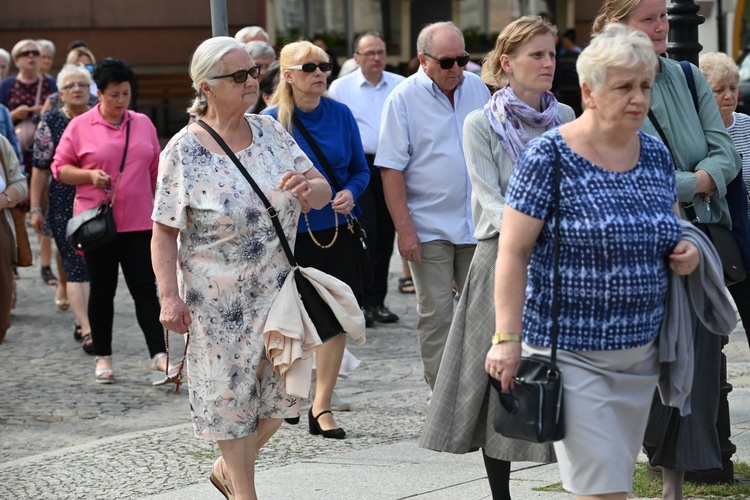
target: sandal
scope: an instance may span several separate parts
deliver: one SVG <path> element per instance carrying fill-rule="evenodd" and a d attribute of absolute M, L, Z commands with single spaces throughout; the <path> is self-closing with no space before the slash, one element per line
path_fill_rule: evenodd
<path fill-rule="evenodd" d="M 93 341 L 91 333 L 82 335 L 82 348 L 86 353 L 91 355 L 95 354 Z"/>
<path fill-rule="evenodd" d="M 48 285 L 57 285 L 58 279 L 53 273 L 50 266 L 42 266 L 40 272 L 42 280 Z"/>
<path fill-rule="evenodd" d="M 163 358 L 167 358 L 167 353 L 158 353 L 152 358 L 151 369 L 151 382 L 153 386 L 159 386 L 171 382 L 175 382 L 179 375 L 178 367 L 174 366 L 169 366 L 166 373 L 158 368 L 158 361 Z"/>
<path fill-rule="evenodd" d="M 74 339 L 77 341 L 82 341 L 83 339 L 82 330 L 81 325 L 78 324 L 74 324 Z"/>
<path fill-rule="evenodd" d="M 70 308 L 70 304 L 68 300 L 66 299 L 55 299 L 55 304 L 57 308 L 61 311 L 66 311 Z"/>
<path fill-rule="evenodd" d="M 415 293 L 415 288 L 413 280 L 411 276 L 408 276 L 399 278 L 398 283 L 398 289 L 400 293 L 407 294 L 411 294 Z"/>
<path fill-rule="evenodd" d="M 229 489 L 231 486 L 231 482 L 224 477 L 223 470 L 223 459 L 221 456 L 214 464 L 210 478 L 211 483 L 222 493 L 227 500 L 233 500 L 234 496 Z M 219 464 L 218 473 L 216 470 L 216 464 Z"/>
<path fill-rule="evenodd" d="M 97 383 L 108 384 L 112 384 L 114 381 L 114 373 L 112 367 L 111 360 L 111 356 L 97 356 L 95 360 L 97 368 L 95 370 L 95 380 Z M 109 367 L 105 368 L 98 368 L 99 360 L 109 360 Z"/>

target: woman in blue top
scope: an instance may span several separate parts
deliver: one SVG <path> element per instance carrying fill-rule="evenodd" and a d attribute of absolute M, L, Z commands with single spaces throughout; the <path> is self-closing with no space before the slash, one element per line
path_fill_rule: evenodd
<path fill-rule="evenodd" d="M 671 157 L 661 142 L 639 131 L 648 109 L 657 59 L 648 36 L 620 25 L 613 25 L 597 36 L 576 61 L 586 108 L 581 117 L 531 142 L 517 160 L 507 191 L 502 230 L 500 234 L 495 285 L 496 336 L 485 360 L 485 370 L 507 390 L 512 388 L 522 353 L 548 356 L 551 344 L 554 226 L 559 224 L 559 316 L 558 363 L 564 375 L 566 438 L 554 444 L 564 488 L 577 495 L 624 500 L 632 486 L 632 476 L 659 373 L 656 339 L 664 315 L 669 268 L 680 274 L 690 274 L 698 264 L 698 250 L 682 238 L 677 212 L 677 193 Z M 559 220 L 554 215 L 555 169 L 560 168 Z M 517 339 L 523 330 L 523 347 Z"/>
<path fill-rule="evenodd" d="M 348 107 L 324 96 L 327 86 L 326 74 L 330 69 L 329 57 L 323 50 L 309 42 L 303 41 L 285 45 L 280 54 L 281 77 L 271 102 L 272 106 L 262 112 L 276 118 L 291 134 L 319 171 L 327 178 L 333 189 L 333 200 L 320 210 L 311 210 L 303 205 L 303 215 L 300 220 L 295 248 L 295 255 L 300 265 L 314 267 L 340 279 L 349 285 L 360 301 L 362 296 L 363 278 L 357 259 L 359 241 L 353 232 L 350 219 L 361 214 L 355 202 L 369 183 L 369 168 L 365 158 L 357 123 Z M 345 335 L 340 335 L 326 343 L 316 351 L 316 390 L 314 400 L 308 416 L 310 433 L 328 438 L 344 439 L 345 431 L 336 425 L 331 409 L 331 399 L 345 348 Z M 326 158 L 320 158 L 301 130 L 301 124 Z M 331 179 L 323 165 L 325 161 L 329 164 L 335 179 Z"/>

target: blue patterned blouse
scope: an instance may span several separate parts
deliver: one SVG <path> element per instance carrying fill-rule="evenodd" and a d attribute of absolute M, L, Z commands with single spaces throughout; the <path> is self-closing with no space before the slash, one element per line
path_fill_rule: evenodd
<path fill-rule="evenodd" d="M 560 213 L 560 331 L 559 348 L 567 350 L 611 350 L 633 348 L 647 344 L 656 338 L 662 321 L 667 288 L 668 256 L 681 237 L 681 230 L 673 207 L 677 197 L 674 168 L 667 149 L 651 136 L 638 132 L 641 143 L 641 154 L 637 166 L 628 172 L 617 173 L 598 167 L 571 151 L 556 128 L 530 143 L 516 162 L 506 197 L 506 203 L 524 214 L 546 221 L 530 261 L 523 319 L 523 340 L 532 345 L 550 346 L 553 263 L 553 210 L 555 153 L 550 139 L 554 140 L 560 152 L 562 169 Z"/>

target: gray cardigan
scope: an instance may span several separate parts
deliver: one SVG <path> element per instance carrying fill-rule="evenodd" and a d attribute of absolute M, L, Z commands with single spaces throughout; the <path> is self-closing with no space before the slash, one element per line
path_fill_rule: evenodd
<path fill-rule="evenodd" d="M 724 283 L 722 266 L 718 254 L 709 239 L 697 228 L 688 222 L 681 220 L 683 239 L 693 243 L 699 250 L 701 257 L 700 264 L 692 274 L 683 277 L 671 271 L 667 297 L 665 314 L 658 340 L 661 371 L 658 387 L 663 405 L 679 408 L 681 416 L 689 415 L 691 411 L 690 391 L 692 386 L 694 366 L 693 337 L 693 328 L 691 320 L 691 307 L 695 312 L 697 319 L 710 331 L 718 335 L 729 335 L 736 326 L 737 318 Z"/>

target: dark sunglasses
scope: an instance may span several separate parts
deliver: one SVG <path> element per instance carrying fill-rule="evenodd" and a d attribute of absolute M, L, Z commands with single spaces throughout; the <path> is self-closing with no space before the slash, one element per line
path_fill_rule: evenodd
<path fill-rule="evenodd" d="M 18 53 L 19 58 L 20 57 L 33 56 L 37 57 L 40 56 L 40 51 L 36 50 L 25 50 L 27 51 L 22 51 Z"/>
<path fill-rule="evenodd" d="M 318 67 L 323 73 L 330 71 L 332 67 L 332 63 L 328 62 L 324 62 L 317 64 L 311 62 L 300 65 L 291 66 L 286 69 L 293 70 L 301 70 L 307 73 L 313 73 Z"/>
<path fill-rule="evenodd" d="M 468 63 L 470 59 L 470 54 L 465 54 L 457 57 L 451 58 L 445 58 L 439 59 L 431 55 L 424 53 L 425 56 L 435 60 L 439 62 L 441 69 L 447 70 L 452 68 L 454 64 L 458 64 L 459 67 L 465 67 Z"/>
<path fill-rule="evenodd" d="M 235 83 L 245 83 L 249 76 L 255 79 L 259 77 L 261 70 L 260 66 L 257 65 L 247 70 L 239 70 L 235 72 L 230 74 L 211 77 L 212 79 L 227 78 L 233 78 Z"/>

